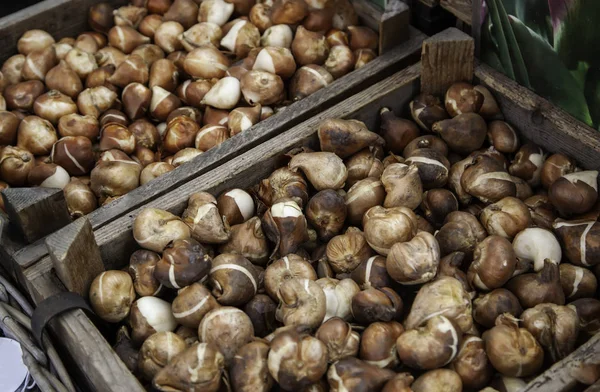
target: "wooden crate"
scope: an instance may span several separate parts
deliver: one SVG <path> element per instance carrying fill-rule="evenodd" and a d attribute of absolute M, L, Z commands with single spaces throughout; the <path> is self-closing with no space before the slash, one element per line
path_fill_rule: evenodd
<path fill-rule="evenodd" d="M 390 1 L 386 10 L 381 11 L 369 5 L 367 0 L 354 0 L 357 10 L 363 22 L 376 29 L 380 24 L 381 42 L 384 53 L 364 67 L 337 80 L 329 86 L 304 99 L 290 105 L 277 114 L 195 158 L 192 162 L 162 176 L 158 179 L 136 189 L 88 215 L 93 229 L 97 230 L 121 216 L 201 175 L 263 142 L 268 140 L 359 91 L 390 75 L 417 60 L 419 49 L 425 36 L 417 30 L 409 26 L 409 7 L 398 0 Z M 102 0 L 48 0 L 0 20 L 0 62 L 16 52 L 16 41 L 26 31 L 35 27 L 46 30 L 58 38 L 75 35 L 86 30 L 88 7 Z M 22 271 L 48 254 L 43 238 L 27 246 L 20 238 L 3 238 L 0 262 L 19 282 L 23 283 Z M 123 0 L 109 0 L 108 2 L 116 5 L 128 2 Z M 0 219 L 0 235 L 3 226 Z"/>
<path fill-rule="evenodd" d="M 461 37 L 455 28 L 429 40 L 422 52 L 431 56 L 428 61 L 411 66 L 349 98 L 226 163 L 161 196 L 94 231 L 94 236 L 107 269 L 122 269 L 128 262 L 130 255 L 137 247 L 132 235 L 133 218 L 145 207 L 161 208 L 180 215 L 186 206 L 188 196 L 193 192 L 207 191 L 216 195 L 229 188 L 247 188 L 266 177 L 277 167 L 281 154 L 300 146 L 318 147 L 316 132 L 319 122 L 328 118 L 353 118 L 363 121 L 372 130 L 378 129 L 379 109 L 385 105 L 406 116 L 408 103 L 421 89 L 421 72 L 438 88 L 451 80 L 446 72 L 430 72 L 435 63 L 436 43 Z M 474 75 L 478 82 L 486 86 L 492 91 L 501 107 L 506 120 L 519 130 L 520 135 L 540 145 L 550 152 L 563 152 L 577 158 L 579 165 L 587 169 L 600 169 L 600 134 L 574 119 L 562 110 L 485 65 L 475 64 Z M 82 311 L 70 311 L 54 319 L 49 328 L 60 335 L 67 351 L 92 379 L 89 384 L 90 390 L 99 391 L 110 385 L 110 390 L 131 391 L 136 382 L 110 350 L 109 346 Z M 555 365 L 531 383 L 526 391 L 568 391 L 576 382 L 569 369 L 576 365 L 597 359 L 600 354 L 600 335 L 593 338 L 565 360 Z M 24 271 L 24 278 L 33 299 L 37 302 L 65 290 L 55 273 L 51 258 L 46 257 Z M 469 64 L 460 53 L 470 50 L 464 40 L 446 61 L 468 74 Z M 118 385 L 114 383 L 116 373 L 120 377 Z"/>
<path fill-rule="evenodd" d="M 461 21 L 468 25 L 472 25 L 473 0 L 441 0 L 440 3 L 441 7 L 445 9 L 451 13 L 455 16 Z"/>

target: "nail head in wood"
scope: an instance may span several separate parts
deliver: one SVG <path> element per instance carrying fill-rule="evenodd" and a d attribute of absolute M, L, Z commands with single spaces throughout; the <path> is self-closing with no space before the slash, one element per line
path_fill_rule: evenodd
<path fill-rule="evenodd" d="M 455 28 L 450 28 L 429 38 L 423 42 L 421 58 L 421 92 L 438 95 L 443 95 L 450 85 L 456 82 L 462 81 L 471 82 L 473 78 L 474 66 L 474 40 L 468 35 Z"/>
<path fill-rule="evenodd" d="M 63 227 L 71 222 L 71 220 L 62 189 L 52 188 L 35 187 L 33 188 L 9 188 L 2 190 L 2 196 L 6 210 L 10 220 L 22 233 L 27 242 L 31 243 Z"/>
<path fill-rule="evenodd" d="M 86 217 L 82 217 L 66 227 L 47 237 L 45 241 L 56 273 L 68 290 L 79 294 L 87 298 L 87 296 L 91 283 L 96 276 L 104 271 L 104 265 L 102 261 L 99 248 L 95 240 L 91 224 Z"/>

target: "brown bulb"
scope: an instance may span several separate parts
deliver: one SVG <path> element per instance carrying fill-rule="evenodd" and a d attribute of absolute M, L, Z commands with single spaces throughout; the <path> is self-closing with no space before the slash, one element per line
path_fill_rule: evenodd
<path fill-rule="evenodd" d="M 383 369 L 353 357 L 348 357 L 337 362 L 332 365 L 327 373 L 327 378 L 331 391 L 369 391 L 380 390 L 384 386 L 386 382 L 394 377 L 395 373 L 388 369 Z"/>
<path fill-rule="evenodd" d="M 523 323 L 523 327 L 529 331 L 549 354 L 553 362 L 560 361 L 568 355 L 575 349 L 575 345 L 579 332 L 579 319 L 576 311 L 567 306 L 561 306 L 553 304 L 541 304 L 529 309 L 525 310 L 521 316 Z"/>
<path fill-rule="evenodd" d="M 433 124 L 439 121 L 447 119 L 448 115 L 438 98 L 432 95 L 426 94 L 420 94 L 410 102 L 410 108 L 411 114 L 415 122 L 423 129 L 431 132 Z"/>
<path fill-rule="evenodd" d="M 445 108 L 452 118 L 461 114 L 468 113 L 478 113 L 483 105 L 484 98 L 483 94 L 475 89 L 474 86 L 468 83 L 460 82 L 451 85 L 446 92 L 445 97 Z"/>
<path fill-rule="evenodd" d="M 567 263 L 562 263 L 559 265 L 561 285 L 566 298 L 571 301 L 581 298 L 593 297 L 597 290 L 597 280 L 593 272 L 588 269 Z"/>
<path fill-rule="evenodd" d="M 395 321 L 388 322 L 376 322 L 368 326 L 362 333 L 360 347 L 359 358 L 369 363 L 381 368 L 393 368 L 399 364 L 399 360 L 396 348 L 396 341 L 399 336 L 404 333 L 404 329 L 401 324 Z"/>
<path fill-rule="evenodd" d="M 482 334 L 485 344 L 486 352 L 491 363 L 497 371 L 504 375 L 514 377 L 524 377 L 536 374 L 541 368 L 543 363 L 544 355 L 542 348 L 530 332 L 523 328 L 519 328 L 517 319 L 509 315 L 501 315 L 496 321 L 496 326 Z"/>
<path fill-rule="evenodd" d="M 403 308 L 403 303 L 400 297 L 391 288 L 383 288 L 379 289 L 373 288 L 368 288 L 355 295 L 352 299 L 352 314 L 358 323 L 366 325 L 379 321 L 388 321 L 399 320 L 401 316 Z"/>
<path fill-rule="evenodd" d="M 554 303 L 560 305 L 564 305 L 565 301 L 565 296 L 560 281 L 558 263 L 546 259 L 543 264 L 543 268 L 538 273 L 528 273 L 514 277 L 506 284 L 506 288 L 515 294 L 524 308 L 530 308 L 542 303 Z"/>
<path fill-rule="evenodd" d="M 473 300 L 473 316 L 475 321 L 486 328 L 491 328 L 495 325 L 495 321 L 498 316 L 505 313 L 511 314 L 515 317 L 519 317 L 523 310 L 516 296 L 508 290 L 503 288 L 498 288 Z"/>
<path fill-rule="evenodd" d="M 168 248 L 164 250 L 162 259 L 157 264 L 155 269 L 154 276 L 166 287 L 178 289 L 200 280 L 209 274 L 211 266 L 211 259 L 206 250 L 200 243 L 190 238 L 186 239 L 176 240 Z"/>
<path fill-rule="evenodd" d="M 249 260 L 239 254 L 223 253 L 213 259 L 209 277 L 210 286 L 213 288 L 212 293 L 220 304 L 234 306 L 241 306 L 247 303 L 258 292 L 259 277 L 257 271 Z"/>
<path fill-rule="evenodd" d="M 343 197 L 333 190 L 324 190 L 312 197 L 308 203 L 306 209 L 306 216 L 309 223 L 316 229 L 320 239 L 326 241 L 339 234 L 343 227 L 346 217 L 346 205 Z"/>
<path fill-rule="evenodd" d="M 520 144 L 519 139 L 513 127 L 504 121 L 491 121 L 488 126 L 488 135 L 487 135 L 491 145 L 497 150 L 503 153 L 515 153 L 519 148 Z"/>
<path fill-rule="evenodd" d="M 416 125 L 411 121 L 396 117 L 394 113 L 388 108 L 385 107 L 380 110 L 381 122 L 380 132 L 385 141 L 386 148 L 395 154 L 401 154 L 408 143 L 419 136 L 420 132 Z"/>
<path fill-rule="evenodd" d="M 100 3 L 94 5 L 90 7 L 88 15 L 88 23 L 91 28 L 96 31 L 106 34 L 114 24 L 114 20 L 113 15 L 114 8 L 110 4 L 106 3 Z"/>
<path fill-rule="evenodd" d="M 547 189 L 558 179 L 566 174 L 573 173 L 576 169 L 576 164 L 575 160 L 561 153 L 557 153 L 549 156 L 544 162 L 541 171 L 541 182 L 544 188 Z"/>
<path fill-rule="evenodd" d="M 260 294 L 256 294 L 244 307 L 244 311 L 251 319 L 255 332 L 255 336 L 260 337 L 264 337 L 273 332 L 278 325 L 279 325 L 275 317 L 277 305 L 268 295 Z"/>

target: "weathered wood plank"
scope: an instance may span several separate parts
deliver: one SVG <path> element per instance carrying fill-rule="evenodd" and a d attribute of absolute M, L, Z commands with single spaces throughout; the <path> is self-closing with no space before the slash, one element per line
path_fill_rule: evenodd
<path fill-rule="evenodd" d="M 501 107 L 506 120 L 513 125 L 530 140 L 542 146 L 550 152 L 562 152 L 574 157 L 583 168 L 600 170 L 600 135 L 598 131 L 577 120 L 561 109 L 500 73 L 485 65 L 479 64 L 476 69 L 475 74 L 479 81 L 492 90 Z"/>
<path fill-rule="evenodd" d="M 82 296 L 87 297 L 90 286 L 94 278 L 104 270 L 99 248 L 94 239 L 93 231 L 90 222 L 86 217 L 82 217 L 71 224 L 47 237 L 45 242 L 52 260 L 55 271 L 67 289 Z"/>
<path fill-rule="evenodd" d="M 359 21 L 366 26 L 374 30 L 375 31 L 379 31 L 379 22 L 383 13 L 383 10 L 373 3 L 367 0 L 351 0 L 355 10 L 359 16 Z"/>
<path fill-rule="evenodd" d="M 65 198 L 61 189 L 36 187 L 34 188 L 9 188 L 2 190 L 2 196 L 6 210 L 11 221 L 22 234 L 27 242 L 31 243 L 63 227 L 71 222 Z"/>
<path fill-rule="evenodd" d="M 380 19 L 379 24 L 379 53 L 380 55 L 390 50 L 398 44 L 398 42 L 405 42 L 409 37 L 410 11 L 408 6 L 399 0 L 389 0 L 385 10 Z"/>
<path fill-rule="evenodd" d="M 441 33 L 429 38 L 423 42 L 421 57 L 422 70 L 421 75 L 421 92 L 437 95 L 443 95 L 448 88 L 453 82 L 463 81 L 471 81 L 473 77 L 474 63 L 474 42 L 472 38 L 466 34 L 455 28 L 450 28 Z"/>
<path fill-rule="evenodd" d="M 81 389 L 86 391 L 141 392 L 146 391 L 127 368 L 95 326 L 82 310 L 71 310 L 56 317 L 47 325 L 51 332 L 56 336 L 70 358 L 77 365 L 74 371 L 86 385 L 80 385 Z M 47 298 L 61 291 L 60 283 L 52 274 L 38 275 L 32 283 L 32 294 L 37 303 L 42 298 Z"/>
<path fill-rule="evenodd" d="M 50 32 L 57 40 L 69 36 L 74 36 L 89 29 L 87 24 L 88 10 L 91 5 L 102 2 L 118 5 L 126 4 L 128 0 L 46 0 L 0 19 L 0 63 L 12 55 L 17 53 L 16 48 L 16 43 L 23 33 L 31 29 L 40 29 Z"/>
<path fill-rule="evenodd" d="M 582 365 L 600 363 L 600 333 L 598 333 L 589 340 L 560 362 L 555 363 L 552 367 L 537 377 L 528 384 L 521 392 L 545 392 L 550 391 L 557 392 L 570 391 L 575 386 L 577 382 L 572 372 Z"/>
<path fill-rule="evenodd" d="M 440 5 L 459 19 L 468 25 L 472 25 L 472 16 L 473 0 L 441 0 Z"/>

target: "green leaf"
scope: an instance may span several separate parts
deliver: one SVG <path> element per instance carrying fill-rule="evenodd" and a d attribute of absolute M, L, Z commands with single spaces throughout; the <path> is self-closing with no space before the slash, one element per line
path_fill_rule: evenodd
<path fill-rule="evenodd" d="M 498 5 L 498 12 L 503 29 L 506 35 L 506 38 L 508 45 L 515 74 L 515 80 L 522 85 L 529 88 L 531 87 L 527 71 L 520 48 L 517 42 L 507 14 L 503 4 L 502 0 L 496 0 L 496 4 Z"/>
<path fill-rule="evenodd" d="M 558 55 L 546 41 L 516 18 L 511 17 L 510 21 L 517 41 L 523 54 L 533 90 L 545 97 L 585 123 L 592 125 L 592 121 L 584 94 L 577 81 L 562 62 Z"/>
<path fill-rule="evenodd" d="M 506 38 L 500 18 L 497 5 L 496 0 L 487 0 L 492 23 L 491 28 L 491 32 L 497 44 L 498 50 L 498 56 L 506 73 L 507 76 L 514 80 L 516 79 L 511 57 Z"/>
<path fill-rule="evenodd" d="M 596 67 L 589 69 L 587 73 L 585 83 L 585 96 L 593 119 L 595 124 L 600 124 L 600 68 Z"/>
<path fill-rule="evenodd" d="M 561 26 L 556 33 L 555 38 L 555 47 L 561 58 L 568 68 L 573 69 L 582 61 L 588 62 L 591 66 L 600 67 L 600 0 L 576 0 L 571 6 Z"/>
<path fill-rule="evenodd" d="M 548 0 L 504 0 L 502 1 L 507 13 L 516 17 L 521 20 L 524 24 L 544 38 L 550 45 L 553 45 L 553 37 L 554 33 L 550 17 L 550 11 L 548 3 Z"/>
<path fill-rule="evenodd" d="M 488 13 L 485 19 L 481 29 L 481 51 L 480 56 L 483 62 L 484 62 L 500 72 L 506 75 L 506 72 L 498 55 L 498 46 L 491 33 L 491 24 Z"/>
<path fill-rule="evenodd" d="M 587 73 L 590 65 L 585 62 L 579 62 L 579 63 L 576 69 L 570 71 L 572 75 L 575 79 L 582 90 L 585 89 L 586 79 Z"/>

